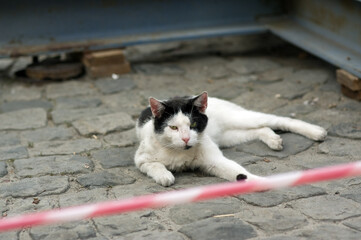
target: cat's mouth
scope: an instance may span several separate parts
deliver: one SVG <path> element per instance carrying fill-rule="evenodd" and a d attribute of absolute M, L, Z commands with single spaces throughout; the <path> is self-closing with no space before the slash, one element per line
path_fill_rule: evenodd
<path fill-rule="evenodd" d="M 191 148 L 193 146 L 186 145 L 184 148 L 184 150 L 187 150 Z"/>

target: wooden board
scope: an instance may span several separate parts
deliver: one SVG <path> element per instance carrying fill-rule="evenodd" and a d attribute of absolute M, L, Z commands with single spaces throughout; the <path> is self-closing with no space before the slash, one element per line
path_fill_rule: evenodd
<path fill-rule="evenodd" d="M 361 79 L 346 71 L 342 69 L 338 69 L 336 72 L 337 77 L 337 81 L 341 84 L 353 91 L 357 91 L 361 90 Z"/>
<path fill-rule="evenodd" d="M 92 67 L 106 65 L 111 64 L 109 65 L 116 64 L 120 64 L 125 62 L 126 60 L 123 51 L 120 49 L 110 49 L 112 50 L 107 50 L 88 52 L 84 53 L 83 60 L 82 59 L 83 63 L 86 67 Z"/>
<path fill-rule="evenodd" d="M 344 95 L 348 97 L 356 100 L 361 101 L 361 91 L 353 91 L 351 90 L 347 87 L 343 85 L 341 85 L 341 91 Z"/>

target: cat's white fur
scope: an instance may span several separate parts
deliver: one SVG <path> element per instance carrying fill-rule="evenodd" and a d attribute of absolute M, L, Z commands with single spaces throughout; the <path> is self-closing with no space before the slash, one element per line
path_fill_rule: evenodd
<path fill-rule="evenodd" d="M 212 175 L 235 182 L 237 175 L 242 174 L 246 175 L 248 180 L 258 179 L 259 177 L 250 173 L 240 165 L 224 156 L 219 148 L 224 146 L 226 147 L 233 146 L 240 143 L 258 139 L 268 145 L 271 149 L 278 150 L 282 150 L 282 138 L 271 129 L 279 129 L 300 134 L 317 141 L 324 139 L 327 134 L 326 130 L 321 127 L 298 120 L 294 119 L 256 112 L 247 110 L 231 102 L 215 98 L 208 97 L 208 106 L 205 113 L 208 117 L 208 123 L 206 128 L 203 133 L 198 134 L 190 128 L 190 122 L 188 117 L 181 113 L 179 113 L 169 121 L 167 125 L 179 127 L 176 131 L 166 126 L 163 134 L 155 134 L 154 129 L 153 120 L 150 120 L 141 127 L 136 126 L 137 135 L 140 140 L 140 145 L 135 155 L 135 164 L 141 171 L 151 177 L 159 184 L 166 186 L 171 185 L 176 181 L 171 171 L 180 171 L 187 168 L 191 169 L 198 168 Z M 193 147 L 185 151 L 185 145 Z M 181 138 L 189 138 L 187 143 Z"/>

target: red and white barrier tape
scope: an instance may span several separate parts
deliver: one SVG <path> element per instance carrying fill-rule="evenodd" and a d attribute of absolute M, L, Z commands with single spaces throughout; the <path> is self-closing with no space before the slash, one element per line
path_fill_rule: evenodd
<path fill-rule="evenodd" d="M 213 185 L 192 188 L 181 190 L 141 196 L 120 200 L 84 205 L 29 214 L 12 217 L 7 217 L 0 219 L 0 232 L 40 225 L 59 223 L 116 214 L 134 211 L 149 208 L 158 208 L 178 204 L 193 202 L 220 197 L 243 194 L 280 188 L 308 184 L 317 182 L 356 176 L 361 176 L 361 161 L 340 165 L 309 170 L 275 175 L 263 179 L 246 182 L 231 182 Z"/>

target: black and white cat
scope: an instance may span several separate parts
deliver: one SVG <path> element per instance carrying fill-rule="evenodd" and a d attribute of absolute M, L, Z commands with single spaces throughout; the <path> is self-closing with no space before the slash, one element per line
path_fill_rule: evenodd
<path fill-rule="evenodd" d="M 326 130 L 321 127 L 304 122 L 299 120 L 251 111 L 245 109 L 233 103 L 221 99 L 208 97 L 207 91 L 197 96 L 189 97 L 178 97 L 164 101 L 160 101 L 154 98 L 149 99 L 150 106 L 142 112 L 137 122 L 136 129 L 140 144 L 135 156 L 135 164 L 141 171 L 151 177 L 159 184 L 166 186 L 172 185 L 175 179 L 171 171 L 178 171 L 198 168 L 209 174 L 231 181 L 248 179 L 249 180 L 261 178 L 250 173 L 240 165 L 224 156 L 219 148 L 233 146 L 240 143 L 258 139 L 268 145 L 271 149 L 282 150 L 282 138 L 271 129 L 279 129 L 300 134 L 317 141 L 323 140 L 327 134 Z"/>

